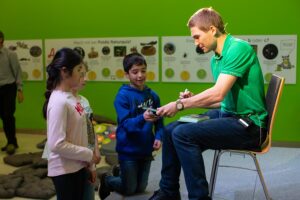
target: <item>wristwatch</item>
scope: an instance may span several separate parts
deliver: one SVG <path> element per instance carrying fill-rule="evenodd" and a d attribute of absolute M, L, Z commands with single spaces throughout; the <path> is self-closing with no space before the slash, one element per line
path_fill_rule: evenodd
<path fill-rule="evenodd" d="M 176 102 L 176 109 L 180 111 L 184 109 L 184 105 L 180 99 L 179 98 Z"/>

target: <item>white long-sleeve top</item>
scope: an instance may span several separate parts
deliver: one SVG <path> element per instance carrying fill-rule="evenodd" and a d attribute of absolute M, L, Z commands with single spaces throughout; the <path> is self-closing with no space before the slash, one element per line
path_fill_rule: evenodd
<path fill-rule="evenodd" d="M 57 90 L 54 90 L 51 95 L 49 101 L 47 111 L 47 141 L 49 150 L 48 167 L 48 177 L 56 176 L 75 172 L 86 166 L 92 159 L 93 151 L 88 148 L 87 131 L 87 125 L 85 112 L 79 101 L 69 92 L 65 92 Z"/>

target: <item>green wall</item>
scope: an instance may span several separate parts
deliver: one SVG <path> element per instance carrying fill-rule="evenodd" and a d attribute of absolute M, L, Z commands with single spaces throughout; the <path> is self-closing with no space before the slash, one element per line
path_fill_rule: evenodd
<path fill-rule="evenodd" d="M 186 25 L 188 17 L 201 7 L 211 6 L 221 13 L 225 22 L 228 22 L 227 31 L 234 35 L 251 35 L 300 34 L 299 22 L 300 16 L 298 0 L 288 0 L 284 1 L 264 0 L 239 1 L 235 0 L 187 0 L 183 1 L 165 0 L 153 0 L 149 1 L 131 0 L 124 1 L 118 0 L 112 1 L 90 0 L 83 1 L 69 0 L 36 1 L 32 0 L 17 0 L 11 1 L 3 0 L 0 5 L 0 28 L 6 35 L 6 39 L 35 39 L 58 38 L 84 38 L 107 37 L 148 36 L 165 36 L 190 35 L 189 31 Z M 274 141 L 300 141 L 299 127 L 300 121 L 299 113 L 300 109 L 300 97 L 299 70 L 297 70 L 298 83 L 294 85 L 286 85 L 283 92 L 274 129 Z M 26 81 L 24 88 L 25 102 L 17 105 L 16 120 L 18 129 L 44 129 L 46 125 L 42 117 L 41 110 L 44 99 L 45 81 L 34 82 Z M 116 115 L 113 106 L 114 97 L 121 83 L 89 82 L 82 94 L 88 97 L 95 113 L 115 119 Z M 195 93 L 203 90 L 212 84 L 188 83 L 152 83 L 148 85 L 158 93 L 163 104 L 176 99 L 179 92 L 187 88 Z M 165 122 L 167 123 L 174 119 L 167 118 Z M 195 112 L 195 110 L 182 112 Z M 298 41 L 298 52 L 300 46 Z"/>

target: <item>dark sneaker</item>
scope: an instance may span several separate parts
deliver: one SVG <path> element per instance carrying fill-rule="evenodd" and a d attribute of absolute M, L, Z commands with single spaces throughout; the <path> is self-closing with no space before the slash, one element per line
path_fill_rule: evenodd
<path fill-rule="evenodd" d="M 2 146 L 1 151 L 6 151 L 7 147 L 7 145 L 3 147 Z"/>
<path fill-rule="evenodd" d="M 36 147 L 40 149 L 44 149 L 45 145 L 47 141 L 47 139 L 44 139 L 44 140 L 37 144 Z"/>
<path fill-rule="evenodd" d="M 14 144 L 8 144 L 6 147 L 6 153 L 10 155 L 14 154 L 16 150 L 16 148 Z"/>
<path fill-rule="evenodd" d="M 153 196 L 150 197 L 149 200 L 181 200 L 180 194 L 178 194 L 174 196 L 170 196 L 165 193 L 161 190 L 160 189 L 156 191 L 155 191 L 153 195 Z"/>
<path fill-rule="evenodd" d="M 9 144 L 6 144 L 7 145 L 3 147 L 2 146 L 1 151 L 7 151 L 7 148 Z M 14 144 L 16 150 L 19 146 L 18 145 Z"/>
<path fill-rule="evenodd" d="M 105 182 L 106 177 L 109 176 L 109 173 L 106 173 L 102 174 L 102 175 L 100 179 L 100 186 L 98 192 L 99 198 L 102 200 L 103 200 L 110 195 L 110 190 L 107 186 Z"/>
<path fill-rule="evenodd" d="M 119 165 L 115 165 L 112 170 L 113 177 L 114 176 L 120 176 L 120 166 Z"/>

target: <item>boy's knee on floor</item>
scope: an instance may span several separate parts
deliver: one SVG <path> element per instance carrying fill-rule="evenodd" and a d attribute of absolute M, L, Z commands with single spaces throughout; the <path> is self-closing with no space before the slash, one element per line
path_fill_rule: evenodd
<path fill-rule="evenodd" d="M 129 196 L 135 194 L 135 190 L 136 192 L 135 188 L 128 188 L 128 189 L 124 191 L 124 195 Z"/>

